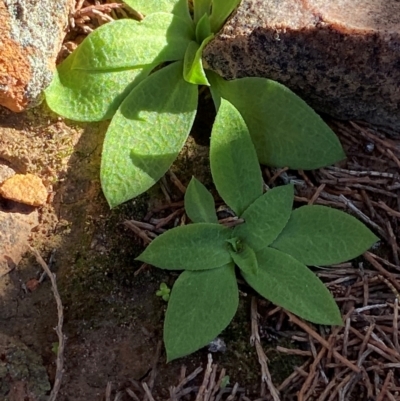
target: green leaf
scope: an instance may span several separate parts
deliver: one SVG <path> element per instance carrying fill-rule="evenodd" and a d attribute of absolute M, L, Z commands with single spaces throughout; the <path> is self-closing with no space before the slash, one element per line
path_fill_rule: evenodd
<path fill-rule="evenodd" d="M 232 258 L 235 263 L 240 269 L 240 270 L 249 275 L 257 274 L 258 268 L 258 264 L 255 253 L 251 247 L 245 242 L 240 241 L 236 246 L 237 250 L 230 249 L 230 253 Z"/>
<path fill-rule="evenodd" d="M 213 197 L 203 184 L 194 177 L 193 176 L 186 190 L 184 201 L 185 205 L 185 210 L 189 218 L 195 223 L 205 222 L 212 223 L 218 223 L 218 220 L 215 209 L 215 203 Z"/>
<path fill-rule="evenodd" d="M 150 64 L 158 64 L 162 62 L 173 61 L 183 59 L 186 48 L 194 36 L 193 25 L 175 15 L 164 13 L 156 13 L 150 15 L 140 22 L 127 19 L 117 20 L 102 26 L 97 29 L 86 38 L 78 48 L 72 64 L 72 69 L 80 69 L 94 71 L 107 71 L 125 68 L 138 68 Z"/>
<path fill-rule="evenodd" d="M 163 269 L 174 270 L 205 270 L 215 268 L 231 262 L 231 258 L 227 241 L 231 235 L 231 230 L 219 224 L 205 223 L 198 223 L 177 227 L 164 233 L 151 242 L 142 254 L 136 259 Z"/>
<path fill-rule="evenodd" d="M 189 13 L 188 4 L 187 0 L 122 0 L 133 9 L 145 15 L 160 12 L 171 13 L 175 15 L 179 16 L 191 21 L 191 18 Z"/>
<path fill-rule="evenodd" d="M 184 70 L 183 74 L 186 81 L 192 84 L 201 85 L 205 85 L 210 86 L 208 81 L 203 67 L 201 58 L 203 49 L 208 42 L 212 39 L 213 34 L 205 39 L 200 46 L 194 41 L 190 42 L 186 50 L 184 61 Z"/>
<path fill-rule="evenodd" d="M 276 304 L 301 317 L 314 323 L 330 325 L 342 325 L 342 320 L 339 310 L 332 296 L 325 286 L 314 273 L 291 256 L 271 248 L 266 248 L 256 253 L 259 268 L 256 275 L 248 274 L 242 271 L 243 276 L 250 286 L 254 288 L 259 294 Z"/>
<path fill-rule="evenodd" d="M 182 62 L 176 62 L 152 74 L 135 88 L 123 102 L 114 117 L 109 127 L 104 141 L 101 165 L 101 179 L 103 191 L 110 206 L 113 207 L 143 193 L 158 181 L 165 173 L 174 161 L 185 142 L 192 126 L 196 112 L 198 95 L 196 86 L 189 84 L 182 79 Z"/>
<path fill-rule="evenodd" d="M 203 42 L 204 39 L 211 36 L 212 32 L 211 31 L 210 22 L 208 14 L 204 13 L 204 14 L 199 21 L 196 26 L 196 41 L 199 43 Z"/>
<path fill-rule="evenodd" d="M 249 205 L 262 195 L 262 177 L 255 150 L 250 138 L 246 124 L 238 111 L 232 104 L 223 99 L 216 116 L 211 135 L 210 154 L 210 160 L 212 176 L 215 184 L 220 195 L 227 204 L 239 217 Z"/>
<path fill-rule="evenodd" d="M 205 14 L 209 17 L 211 10 L 211 6 L 212 0 L 195 0 L 193 1 L 194 15 L 194 20 L 195 24 L 199 25 L 199 21 L 203 18 Z M 211 29 L 210 32 L 211 34 Z"/>
<path fill-rule="evenodd" d="M 211 25 L 211 29 L 213 33 L 217 33 L 221 29 L 223 25 L 230 15 L 235 9 L 239 4 L 241 0 L 213 0 L 212 11 L 210 19 Z"/>
<path fill-rule="evenodd" d="M 175 283 L 170 296 L 164 324 L 164 339 L 168 361 L 190 354 L 207 345 L 227 327 L 232 319 L 238 307 L 238 290 L 233 263 L 217 268 L 218 269 L 196 272 L 186 271 L 181 274 Z"/>
<path fill-rule="evenodd" d="M 206 75 L 216 91 L 235 106 L 243 117 L 247 125 L 258 155 L 260 163 L 276 167 L 288 167 L 292 169 L 314 169 L 329 165 L 345 158 L 345 154 L 337 137 L 318 115 L 302 100 L 286 87 L 274 81 L 262 78 L 245 78 L 229 81 L 224 80 L 216 74 L 208 71 Z"/>
<path fill-rule="evenodd" d="M 271 246 L 291 255 L 301 262 L 307 265 L 327 265 L 339 263 L 352 259 L 360 255 L 370 248 L 379 238 L 374 235 L 365 225 L 352 216 L 338 210 L 323 206 L 314 205 L 310 206 L 303 206 L 293 211 L 288 223 L 276 240 Z"/>
<path fill-rule="evenodd" d="M 50 85 L 45 91 L 46 101 L 51 110 L 64 117 L 77 121 L 99 121 L 109 119 L 112 117 L 124 99 L 132 90 L 136 85 L 146 78 L 154 66 L 148 66 L 144 69 L 126 70 L 110 72 L 96 72 L 96 73 L 80 70 L 72 70 L 71 67 L 78 51 L 76 51 L 59 65 Z"/>
<path fill-rule="evenodd" d="M 246 222 L 235 227 L 232 235 L 246 241 L 255 252 L 270 245 L 275 240 L 285 227 L 289 219 L 292 212 L 293 198 L 294 193 L 292 185 L 286 185 L 272 189 L 254 201 L 244 212 L 240 217 Z"/>

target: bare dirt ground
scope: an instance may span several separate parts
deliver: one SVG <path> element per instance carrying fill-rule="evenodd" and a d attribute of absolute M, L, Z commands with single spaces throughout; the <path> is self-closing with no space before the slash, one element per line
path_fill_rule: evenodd
<path fill-rule="evenodd" d="M 317 272 L 335 296 L 344 317 L 345 326 L 334 328 L 315 326 L 304 322 L 256 296 L 249 288 L 241 284 L 241 303 L 237 316 L 221 336 L 226 342 L 227 351 L 213 354 L 214 365 L 209 361 L 206 349 L 167 365 L 161 344 L 163 319 L 166 303 L 154 295 L 161 282 L 172 285 L 177 276 L 151 267 L 143 267 L 133 260 L 143 248 L 143 239 L 155 232 L 153 219 L 163 220 L 165 229 L 185 220 L 179 183 L 186 186 L 192 174 L 210 186 L 206 147 L 191 140 L 174 166 L 163 182 L 145 195 L 110 211 L 102 195 L 99 180 L 99 165 L 102 142 L 108 123 L 78 124 L 58 118 L 43 105 L 19 115 L 0 108 L 0 164 L 9 166 L 19 173 L 34 173 L 42 178 L 49 193 L 47 204 L 40 208 L 24 207 L 0 198 L 0 209 L 3 218 L 19 214 L 33 223 L 34 227 L 20 226 L 13 229 L 14 248 L 23 253 L 27 244 L 37 250 L 57 276 L 57 282 L 64 307 L 64 334 L 67 339 L 64 354 L 64 374 L 58 399 L 62 401 L 107 400 L 215 399 L 316 400 L 400 400 L 400 348 L 398 339 L 400 274 L 398 238 L 400 233 L 400 134 L 359 124 L 328 121 L 339 136 L 346 150 L 347 160 L 336 166 L 311 172 L 263 169 L 265 181 L 270 187 L 291 181 L 296 184 L 297 204 L 311 203 L 328 205 L 351 213 L 366 223 L 382 239 L 377 247 L 357 260 Z M 12 400 L 44 400 L 55 382 L 58 339 L 54 328 L 57 324 L 57 308 L 48 278 L 41 281 L 42 269 L 31 252 L 26 252 L 18 265 L 0 277 L 0 334 L 0 398 Z M 63 51 L 73 48 L 90 29 L 107 20 L 92 11 L 94 3 L 78 2 L 80 14 L 75 16 L 75 30 L 67 40 Z M 198 143 L 207 144 L 207 139 L 202 137 L 203 127 L 212 123 L 205 104 L 205 112 L 200 115 L 194 135 Z M 147 222 L 150 226 L 134 233 L 123 224 L 126 220 Z M 219 374 L 231 376 L 225 393 L 220 391 Z M 194 371 L 193 381 L 184 379 Z M 89 19 L 81 20 L 82 15 L 90 15 Z"/>

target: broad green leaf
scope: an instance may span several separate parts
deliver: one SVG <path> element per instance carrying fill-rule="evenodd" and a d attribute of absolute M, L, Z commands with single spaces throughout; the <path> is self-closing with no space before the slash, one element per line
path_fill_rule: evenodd
<path fill-rule="evenodd" d="M 184 202 L 185 206 L 185 210 L 189 218 L 195 223 L 205 222 L 208 223 L 218 223 L 218 220 L 215 209 L 215 203 L 213 197 L 210 192 L 206 189 L 204 185 L 194 177 L 192 177 L 185 194 Z"/>
<path fill-rule="evenodd" d="M 194 16 L 194 20 L 195 24 L 199 25 L 199 21 L 203 18 L 205 14 L 209 17 L 211 10 L 211 6 L 212 0 L 194 0 L 193 2 Z M 211 29 L 210 32 L 211 34 Z"/>
<path fill-rule="evenodd" d="M 232 235 L 240 238 L 250 245 L 253 250 L 256 251 L 268 246 L 275 240 L 282 231 L 286 225 L 292 212 L 293 198 L 293 185 L 286 185 L 272 189 L 254 201 L 244 212 L 240 217 L 246 221 L 235 227 Z"/>
<path fill-rule="evenodd" d="M 127 19 L 117 20 L 102 26 L 89 35 L 78 48 L 72 64 L 72 69 L 78 69 L 96 71 L 107 71 L 125 68 L 138 68 L 150 64 L 158 64 L 162 62 L 173 61 L 183 59 L 187 46 L 194 37 L 193 25 L 189 24 L 181 18 L 171 14 L 163 13 L 156 13 L 150 15 L 140 22 Z"/>
<path fill-rule="evenodd" d="M 235 9 L 239 4 L 241 0 L 213 0 L 212 11 L 210 19 L 211 25 L 211 29 L 213 33 L 217 33 L 221 29 L 223 25 L 230 15 Z"/>
<path fill-rule="evenodd" d="M 137 84 L 147 77 L 154 66 L 149 66 L 144 69 L 126 70 L 110 72 L 91 72 L 80 70 L 72 70 L 71 66 L 76 55 L 76 51 L 59 65 L 50 85 L 45 91 L 46 101 L 51 110 L 64 117 L 77 121 L 99 121 L 109 119 L 113 116 L 121 103 Z"/>
<path fill-rule="evenodd" d="M 135 88 L 123 102 L 114 117 L 109 127 L 104 141 L 101 165 L 101 179 L 103 191 L 110 206 L 113 207 L 130 199 L 144 192 L 157 182 L 165 173 L 174 161 L 185 142 L 192 126 L 196 112 L 198 95 L 196 86 L 189 84 L 182 79 L 182 62 L 176 62 L 152 74 Z"/>
<path fill-rule="evenodd" d="M 368 228 L 354 217 L 338 210 L 323 206 L 314 205 L 310 206 L 303 206 L 293 211 L 288 223 L 276 240 L 271 246 L 291 255 L 301 262 L 307 265 L 327 265 L 339 263 L 352 259 L 360 255 L 370 248 L 375 242 L 379 240 Z"/>
<path fill-rule="evenodd" d="M 246 124 L 238 111 L 231 103 L 223 99 L 214 123 L 211 136 L 210 153 L 210 160 L 212 176 L 217 189 L 220 195 L 227 204 L 239 217 L 249 205 L 262 195 L 262 177 L 255 150 L 250 138 Z"/>
<path fill-rule="evenodd" d="M 258 264 L 255 253 L 251 247 L 245 242 L 238 240 L 241 242 L 237 246 L 237 250 L 230 249 L 230 253 L 232 258 L 235 263 L 240 269 L 240 270 L 249 275 L 257 274 L 258 268 Z"/>
<path fill-rule="evenodd" d="M 231 229 L 218 224 L 208 223 L 196 223 L 172 229 L 164 233 L 151 242 L 145 251 L 136 259 L 163 269 L 176 270 L 206 270 L 215 268 L 231 262 L 231 258 L 227 241 L 231 235 Z"/>
<path fill-rule="evenodd" d="M 211 84 L 218 93 L 236 107 L 245 120 L 257 152 L 260 163 L 276 167 L 288 167 L 292 169 L 313 169 L 332 164 L 345 158 L 345 154 L 337 137 L 318 115 L 300 98 L 284 86 L 274 81 L 262 78 L 243 78 L 230 81 L 224 80 L 215 73 L 207 72 L 207 76 Z"/>
<path fill-rule="evenodd" d="M 215 269 L 204 271 L 186 271 L 181 274 L 174 284 L 170 297 L 164 323 L 164 339 L 168 362 L 177 358 L 190 354 L 207 345 L 214 339 L 228 326 L 236 312 L 238 305 L 238 290 L 233 263 Z"/>
<path fill-rule="evenodd" d="M 182 17 L 191 22 L 191 18 L 189 13 L 188 4 L 187 0 L 123 0 L 124 4 L 125 3 L 133 9 L 145 15 L 160 12 L 171 13 L 178 16 Z"/>
<path fill-rule="evenodd" d="M 314 273 L 301 263 L 289 255 L 272 248 L 266 248 L 256 253 L 259 268 L 256 275 L 248 274 L 242 271 L 243 276 L 250 286 L 254 288 L 259 294 L 276 304 L 301 317 L 314 323 L 330 325 L 342 325 L 342 320 L 339 310 L 332 296 L 325 286 Z"/>
<path fill-rule="evenodd" d="M 183 74 L 186 81 L 192 84 L 199 85 L 209 85 L 202 63 L 202 57 L 201 59 L 203 49 L 208 42 L 212 39 L 213 35 L 212 35 L 203 40 L 201 45 L 194 41 L 190 42 L 186 50 L 184 61 L 184 70 Z"/>
<path fill-rule="evenodd" d="M 211 30 L 209 17 L 207 13 L 204 13 L 204 14 L 199 21 L 196 26 L 196 41 L 199 43 L 203 42 L 204 39 L 211 36 L 212 33 Z"/>

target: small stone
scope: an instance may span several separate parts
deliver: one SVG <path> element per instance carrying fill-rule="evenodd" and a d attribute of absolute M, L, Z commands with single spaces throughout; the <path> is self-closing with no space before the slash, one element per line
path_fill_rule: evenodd
<path fill-rule="evenodd" d="M 41 179 L 33 174 L 16 174 L 3 182 L 0 187 L 0 195 L 4 198 L 28 205 L 35 206 L 41 206 L 46 203 L 48 193 Z"/>
<path fill-rule="evenodd" d="M 400 128 L 400 2 L 395 0 L 308 0 L 242 0 L 238 8 L 213 41 L 208 44 L 203 53 L 203 61 L 206 67 L 229 79 L 245 77 L 262 77 L 272 79 L 284 84 L 305 100 L 313 108 L 337 118 L 363 120 L 375 125 L 387 126 L 396 130 Z"/>

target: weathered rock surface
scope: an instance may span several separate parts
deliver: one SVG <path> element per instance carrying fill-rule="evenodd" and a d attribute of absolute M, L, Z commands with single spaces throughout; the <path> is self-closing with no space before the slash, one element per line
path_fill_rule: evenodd
<path fill-rule="evenodd" d="M 46 371 L 42 363 L 41 358 L 32 351 L 24 344 L 12 338 L 0 333 L 0 353 L 1 357 L 0 362 L 0 395 L 2 400 L 7 401 L 44 401 L 48 398 L 46 394 L 50 389 L 50 385 Z"/>
<path fill-rule="evenodd" d="M 21 111 L 27 107 L 37 104 L 40 100 L 41 94 L 50 82 L 55 68 L 55 62 L 65 34 L 69 13 L 72 9 L 75 0 L 0 0 L 0 104 L 14 111 Z"/>
<path fill-rule="evenodd" d="M 317 110 L 341 119 L 358 119 L 400 130 L 400 2 L 395 0 L 243 0 L 239 8 L 215 39 L 204 50 L 204 59 L 206 66 L 228 79 L 250 76 L 271 78 L 285 84 Z"/>
<path fill-rule="evenodd" d="M 6 210 L 5 210 L 0 207 L 0 277 L 8 273 L 15 268 L 28 248 L 28 242 L 31 232 L 34 227 L 38 226 L 39 222 L 38 211 L 24 205 L 16 204 Z"/>

